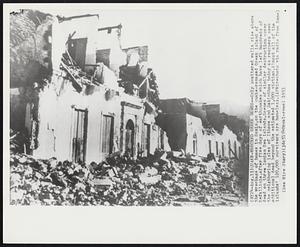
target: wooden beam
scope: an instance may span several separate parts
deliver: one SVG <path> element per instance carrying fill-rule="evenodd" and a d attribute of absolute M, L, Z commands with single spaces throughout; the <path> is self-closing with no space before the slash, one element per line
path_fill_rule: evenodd
<path fill-rule="evenodd" d="M 99 15 L 97 14 L 88 14 L 84 15 L 81 15 L 68 17 L 64 17 L 57 15 L 57 16 L 59 23 L 63 22 L 64 21 L 68 21 L 73 19 L 82 18 L 96 16 L 99 18 Z"/>
<path fill-rule="evenodd" d="M 98 28 L 98 31 L 106 31 L 111 32 L 112 29 L 121 29 L 122 27 L 122 25 L 120 24 L 116 26 L 102 27 L 104 28 Z"/>
<path fill-rule="evenodd" d="M 67 45 L 74 35 L 75 35 L 76 31 L 75 31 L 71 34 L 69 34 L 68 39 L 65 44 Z"/>
<path fill-rule="evenodd" d="M 121 104 L 121 106 L 125 106 L 137 109 L 141 109 L 143 107 L 138 105 L 137 105 L 124 101 L 122 101 Z"/>
<path fill-rule="evenodd" d="M 68 68 L 67 65 L 65 65 L 62 61 L 61 64 L 63 67 L 67 72 L 70 76 L 72 80 L 74 88 L 79 92 L 83 91 L 82 90 L 82 86 L 73 75 Z"/>
<path fill-rule="evenodd" d="M 153 70 L 151 70 L 149 74 L 148 72 L 148 74 L 142 82 L 138 87 L 138 88 L 142 88 L 141 87 L 148 79 L 153 72 Z"/>

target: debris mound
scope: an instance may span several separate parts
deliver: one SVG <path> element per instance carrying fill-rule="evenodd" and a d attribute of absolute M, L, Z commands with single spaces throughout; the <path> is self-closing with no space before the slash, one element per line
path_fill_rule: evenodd
<path fill-rule="evenodd" d="M 107 157 L 104 161 L 99 163 L 93 162 L 89 164 L 71 162 L 66 160 L 62 162 L 53 158 L 45 160 L 41 159 L 36 159 L 32 156 L 20 153 L 12 153 L 10 159 L 10 201 L 12 205 L 99 205 L 146 206 L 162 206 L 166 205 L 175 206 L 193 205 L 214 206 L 231 206 L 242 205 L 246 203 L 245 196 L 241 185 L 244 178 L 237 168 L 240 165 L 238 161 L 231 159 L 221 159 L 217 161 L 185 154 L 181 152 L 171 152 L 157 151 L 153 156 L 145 158 L 139 158 L 135 160 L 125 155 L 121 155 L 117 152 Z"/>

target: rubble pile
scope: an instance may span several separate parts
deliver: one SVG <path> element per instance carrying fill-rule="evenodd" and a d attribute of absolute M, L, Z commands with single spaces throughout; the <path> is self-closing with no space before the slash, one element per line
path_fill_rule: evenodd
<path fill-rule="evenodd" d="M 112 205 L 135 206 L 160 206 L 167 205 L 180 206 L 185 205 L 224 206 L 233 206 L 245 203 L 245 196 L 241 189 L 240 182 L 243 178 L 236 170 L 237 161 L 231 160 L 222 160 L 216 161 L 205 158 L 195 157 L 179 152 L 158 152 L 154 156 L 147 158 L 141 158 L 134 160 L 129 157 L 122 156 L 118 153 L 113 154 L 104 161 L 98 164 L 94 162 L 88 165 L 75 163 L 67 161 L 61 162 L 53 158 L 46 160 L 36 159 L 29 155 L 12 152 L 10 160 L 10 185 L 11 191 L 10 198 L 11 204 L 18 205 Z"/>

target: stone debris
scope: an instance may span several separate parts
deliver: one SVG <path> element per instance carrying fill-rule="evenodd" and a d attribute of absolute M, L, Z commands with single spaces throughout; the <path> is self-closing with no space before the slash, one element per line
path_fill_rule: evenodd
<path fill-rule="evenodd" d="M 14 205 L 113 205 L 136 206 L 160 206 L 164 205 L 177 206 L 193 205 L 214 206 L 231 206 L 242 205 L 246 203 L 246 198 L 242 186 L 243 176 L 238 171 L 237 167 L 241 165 L 238 161 L 231 159 L 205 162 L 199 157 L 195 158 L 180 152 L 158 152 L 153 156 L 134 160 L 129 157 L 122 156 L 118 153 L 111 155 L 104 161 L 99 163 L 79 164 L 68 161 L 58 161 L 54 158 L 47 160 L 36 159 L 27 154 L 16 153 L 12 151 L 10 159 L 10 202 Z M 209 163 L 214 161 L 214 167 Z"/>

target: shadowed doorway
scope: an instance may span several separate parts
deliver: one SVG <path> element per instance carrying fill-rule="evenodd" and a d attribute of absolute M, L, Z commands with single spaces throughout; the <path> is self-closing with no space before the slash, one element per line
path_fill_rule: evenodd
<path fill-rule="evenodd" d="M 132 120 L 128 120 L 126 124 L 125 139 L 125 152 L 132 157 L 133 157 L 134 145 L 134 124 Z"/>

